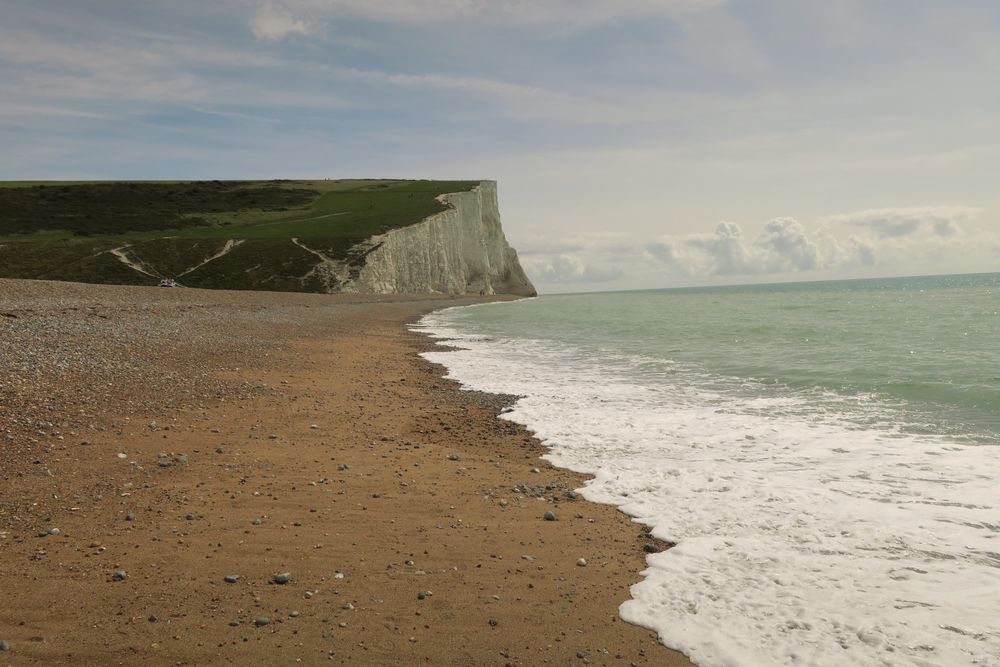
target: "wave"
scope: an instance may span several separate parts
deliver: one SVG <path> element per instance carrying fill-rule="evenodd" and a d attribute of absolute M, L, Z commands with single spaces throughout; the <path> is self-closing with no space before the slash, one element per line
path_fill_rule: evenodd
<path fill-rule="evenodd" d="M 652 528 L 653 535 L 678 546 L 647 558 L 648 567 L 620 609 L 623 619 L 655 630 L 666 645 L 681 650 L 700 665 L 901 665 L 1000 665 L 1000 610 L 995 593 L 1000 587 L 1000 506 L 996 446 L 939 434 L 915 432 L 898 408 L 863 395 L 818 397 L 813 393 L 714 376 L 689 365 L 654 356 L 602 354 L 552 340 L 493 335 L 487 337 L 459 321 L 461 311 L 437 312 L 423 319 L 417 328 L 462 349 L 424 354 L 469 389 L 523 396 L 505 417 L 526 425 L 548 446 L 550 462 L 594 476 L 582 491 L 589 500 L 616 505 Z"/>

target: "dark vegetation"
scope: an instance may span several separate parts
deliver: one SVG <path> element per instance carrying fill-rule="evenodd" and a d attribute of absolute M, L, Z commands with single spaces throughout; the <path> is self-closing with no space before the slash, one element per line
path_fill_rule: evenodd
<path fill-rule="evenodd" d="M 469 190 L 477 181 L 321 181 L 200 182 L 182 183 L 125 182 L 83 183 L 0 183 L 0 278 L 34 278 L 100 283 L 152 285 L 162 276 L 178 277 L 180 284 L 193 287 L 290 291 L 323 291 L 328 285 L 311 272 L 320 258 L 292 242 L 292 237 L 325 256 L 344 263 L 355 276 L 363 264 L 367 239 L 395 228 L 411 225 L 446 208 L 435 198 L 444 193 Z M 147 273 L 130 268 L 110 252 L 118 248 Z M 194 268 L 220 252 L 229 240 L 242 240 L 230 252 Z"/>
<path fill-rule="evenodd" d="M 63 230 L 79 235 L 102 235 L 129 232 L 177 229 L 209 225 L 205 217 L 209 214 L 254 209 L 276 211 L 308 205 L 320 195 L 318 191 L 300 188 L 284 188 L 269 183 L 250 187 L 238 182 L 211 181 L 186 183 L 156 183 L 118 182 L 66 185 L 41 185 L 0 188 L 0 235 L 33 233 L 42 230 Z"/>

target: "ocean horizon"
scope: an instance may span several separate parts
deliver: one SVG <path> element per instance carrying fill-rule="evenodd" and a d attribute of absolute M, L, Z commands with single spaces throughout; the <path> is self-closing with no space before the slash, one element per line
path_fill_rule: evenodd
<path fill-rule="evenodd" d="M 425 353 L 467 388 L 521 396 L 504 418 L 526 425 L 548 448 L 551 463 L 595 476 L 582 491 L 589 500 L 616 505 L 676 547 L 647 557 L 647 568 L 619 610 L 624 619 L 656 631 L 664 644 L 687 653 L 698 665 L 998 665 L 1000 653 L 1000 464 L 1000 273 L 679 288 L 546 296 L 522 301 L 447 309 L 425 316 L 416 328 L 458 349 Z"/>

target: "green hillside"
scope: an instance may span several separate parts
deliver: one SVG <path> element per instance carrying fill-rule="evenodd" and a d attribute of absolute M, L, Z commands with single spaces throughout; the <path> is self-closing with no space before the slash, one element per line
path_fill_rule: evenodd
<path fill-rule="evenodd" d="M 101 283 L 155 285 L 161 276 L 176 277 L 182 285 L 211 288 L 327 291 L 338 278 L 331 274 L 315 275 L 314 267 L 323 258 L 342 264 L 345 272 L 357 271 L 374 235 L 417 222 L 446 208 L 435 198 L 442 194 L 470 190 L 479 181 L 333 180 L 304 181 L 262 181 L 142 182 L 0 182 L 0 278 L 31 278 Z"/>

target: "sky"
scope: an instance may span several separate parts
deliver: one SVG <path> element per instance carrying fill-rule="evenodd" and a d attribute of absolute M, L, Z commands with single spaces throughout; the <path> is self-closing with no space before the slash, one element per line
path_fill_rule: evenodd
<path fill-rule="evenodd" d="M 988 0 L 353 0 L 0 0 L 0 180 L 75 179 L 428 178 L 497 180 L 503 227 L 529 275 L 542 293 L 1000 270 L 1000 2 Z"/>

